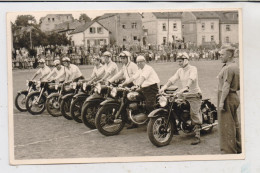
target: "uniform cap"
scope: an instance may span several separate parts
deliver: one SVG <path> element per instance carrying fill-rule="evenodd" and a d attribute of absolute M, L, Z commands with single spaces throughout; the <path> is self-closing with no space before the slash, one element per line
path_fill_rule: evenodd
<path fill-rule="evenodd" d="M 123 57 L 128 56 L 126 57 L 131 57 L 131 53 L 127 51 L 124 51 L 120 53 L 119 56 L 119 57 Z"/>
<path fill-rule="evenodd" d="M 103 53 L 103 57 L 104 56 L 112 57 L 112 54 L 109 52 L 107 51 Z"/>
<path fill-rule="evenodd" d="M 70 58 L 66 57 L 65 57 L 61 60 L 64 61 L 70 62 Z"/>
<path fill-rule="evenodd" d="M 43 58 L 38 61 L 40 63 L 45 63 L 45 60 Z"/>
<path fill-rule="evenodd" d="M 181 52 L 183 53 L 178 53 L 177 55 L 177 59 L 188 59 L 189 61 L 189 55 L 185 52 Z"/>
<path fill-rule="evenodd" d="M 55 60 L 54 63 L 55 66 L 59 64 L 60 64 L 60 60 Z"/>
<path fill-rule="evenodd" d="M 137 57 L 136 62 L 145 61 L 145 57 L 140 55 L 140 56 Z"/>

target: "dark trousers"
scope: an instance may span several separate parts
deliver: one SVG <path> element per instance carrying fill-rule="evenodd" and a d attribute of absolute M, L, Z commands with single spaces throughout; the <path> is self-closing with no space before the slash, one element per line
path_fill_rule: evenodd
<path fill-rule="evenodd" d="M 229 93 L 224 103 L 224 111 L 222 111 L 218 110 L 218 123 L 219 127 L 220 147 L 221 151 L 226 154 L 232 154 L 241 153 L 241 140 L 240 123 L 239 118 L 237 112 L 239 105 L 239 98 L 237 94 L 238 93 Z M 219 90 L 218 97 L 219 98 L 220 98 L 222 93 Z"/>
<path fill-rule="evenodd" d="M 141 88 L 141 92 L 142 92 L 145 98 L 145 105 L 147 112 L 147 114 L 154 110 L 156 103 L 156 96 L 158 93 L 158 85 L 156 84 L 152 84 L 154 85 L 151 85 L 147 87 Z"/>

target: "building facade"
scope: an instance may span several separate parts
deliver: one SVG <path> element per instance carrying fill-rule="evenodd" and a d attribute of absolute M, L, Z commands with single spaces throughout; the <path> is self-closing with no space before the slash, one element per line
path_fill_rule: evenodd
<path fill-rule="evenodd" d="M 238 12 L 236 11 L 227 11 L 225 12 L 217 12 L 220 18 L 220 43 L 223 45 L 238 44 L 239 42 L 239 32 L 238 17 Z"/>
<path fill-rule="evenodd" d="M 163 13 L 155 12 L 153 13 L 144 13 L 142 14 L 142 18 L 143 28 L 148 31 L 147 32 L 145 39 L 147 39 L 147 43 L 151 44 L 162 45 L 160 44 L 172 43 L 176 41 L 177 40 L 182 40 L 182 20 L 181 22 L 182 13 L 180 12 L 165 12 Z"/>
<path fill-rule="evenodd" d="M 69 36 L 71 39 L 73 45 L 76 46 L 92 47 L 92 46 L 109 44 L 110 43 L 109 41 L 110 33 L 108 29 L 103 26 L 103 25 L 96 21 L 92 21 L 78 27 L 73 31 L 69 34 Z"/>
<path fill-rule="evenodd" d="M 40 27 L 41 31 L 46 32 L 53 31 L 57 25 L 68 21 L 73 21 L 74 19 L 72 15 L 73 14 L 47 14 L 46 16 L 41 18 L 40 21 Z"/>
<path fill-rule="evenodd" d="M 142 44 L 143 34 L 141 15 L 138 13 L 107 13 L 102 16 L 98 17 L 93 20 L 96 20 L 105 27 L 111 32 L 111 36 L 110 38 L 111 44 L 124 45 Z"/>
<path fill-rule="evenodd" d="M 211 45 L 216 45 L 220 43 L 219 37 L 220 31 L 219 26 L 219 16 L 214 12 L 184 12 L 182 15 L 182 30 L 183 38 L 184 42 L 189 42 L 195 44 L 196 46 Z"/>

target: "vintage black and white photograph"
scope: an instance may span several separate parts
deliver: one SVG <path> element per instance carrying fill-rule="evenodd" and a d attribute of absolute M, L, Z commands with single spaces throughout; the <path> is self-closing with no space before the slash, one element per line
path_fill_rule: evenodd
<path fill-rule="evenodd" d="M 244 141 L 243 108 L 242 43 L 242 9 L 169 10 L 79 11 L 14 12 L 7 13 L 8 56 L 9 80 L 9 130 L 10 164 L 80 163 L 111 162 L 160 161 L 241 159 L 245 157 Z"/>

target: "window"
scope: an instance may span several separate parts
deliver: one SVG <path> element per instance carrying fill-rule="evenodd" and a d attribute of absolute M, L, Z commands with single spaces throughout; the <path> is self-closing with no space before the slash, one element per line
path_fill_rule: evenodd
<path fill-rule="evenodd" d="M 135 22 L 133 23 L 132 24 L 132 29 L 136 29 L 137 27 L 137 23 Z"/>
<path fill-rule="evenodd" d="M 211 41 L 214 41 L 214 35 L 211 36 Z"/>
<path fill-rule="evenodd" d="M 133 36 L 133 40 L 137 40 L 137 36 Z"/>
<path fill-rule="evenodd" d="M 97 33 L 102 34 L 103 32 L 103 28 L 102 27 L 98 27 L 97 29 Z"/>
<path fill-rule="evenodd" d="M 230 25 L 226 25 L 226 31 L 230 31 Z"/>
<path fill-rule="evenodd" d="M 48 22 L 52 21 L 50 20 L 52 19 L 48 18 Z"/>
<path fill-rule="evenodd" d="M 163 43 L 165 46 L 166 42 L 166 37 L 163 37 Z"/>
<path fill-rule="evenodd" d="M 53 21 L 56 19 L 52 18 L 52 22 Z"/>
<path fill-rule="evenodd" d="M 166 23 L 163 23 L 162 28 L 163 31 L 166 31 Z"/>
<path fill-rule="evenodd" d="M 177 23 L 173 23 L 173 30 L 177 30 Z"/>
<path fill-rule="evenodd" d="M 205 42 L 205 36 L 202 36 L 202 43 Z"/>
<path fill-rule="evenodd" d="M 229 43 L 229 37 L 226 37 L 226 43 Z"/>
<path fill-rule="evenodd" d="M 205 23 L 202 23 L 201 27 L 202 25 L 202 30 L 205 30 Z"/>
<path fill-rule="evenodd" d="M 69 17 L 70 16 L 67 16 L 67 20 Z"/>
<path fill-rule="evenodd" d="M 214 30 L 214 23 L 211 23 L 211 30 Z"/>
<path fill-rule="evenodd" d="M 182 29 L 184 29 L 184 25 L 182 25 Z"/>
<path fill-rule="evenodd" d="M 90 33 L 94 34 L 95 32 L 95 28 L 94 27 L 90 27 L 89 31 L 90 29 Z"/>
<path fill-rule="evenodd" d="M 122 28 L 125 29 L 126 28 L 125 24 L 122 24 Z"/>

